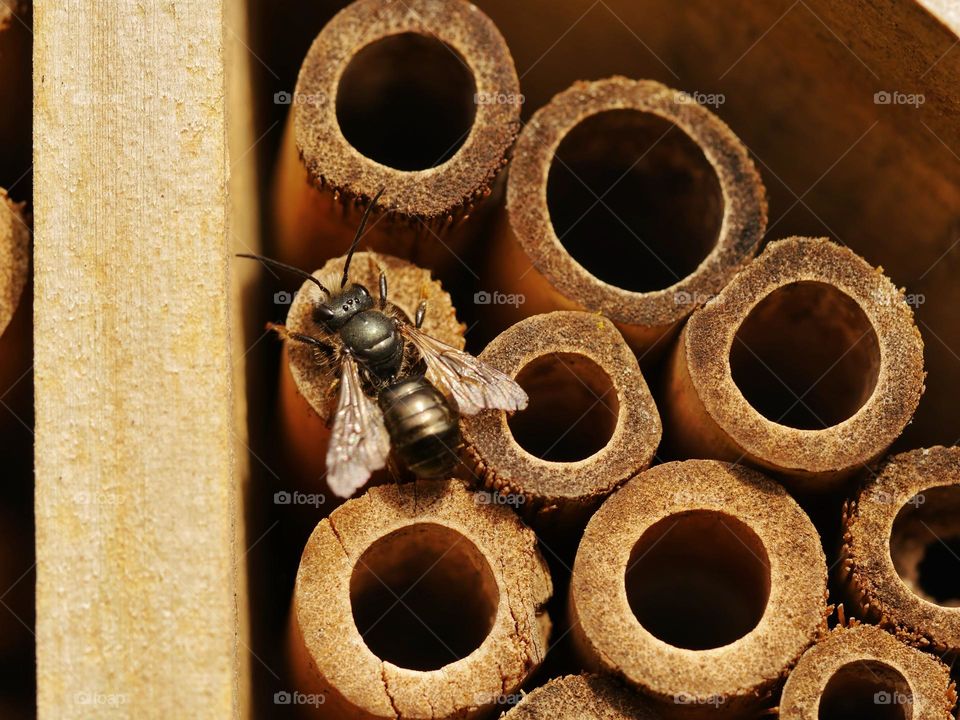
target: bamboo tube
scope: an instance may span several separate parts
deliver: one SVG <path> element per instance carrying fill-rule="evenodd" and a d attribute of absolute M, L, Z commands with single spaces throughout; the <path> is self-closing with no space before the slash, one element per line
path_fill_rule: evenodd
<path fill-rule="evenodd" d="M 290 629 L 290 660 L 297 686 L 304 695 L 324 698 L 315 708 L 315 717 L 344 718 L 470 718 L 489 712 L 502 695 L 513 693 L 543 659 L 550 623 L 542 607 L 552 592 L 550 576 L 536 546 L 536 538 L 509 509 L 481 504 L 457 479 L 375 487 L 357 499 L 350 500 L 317 525 L 304 550 L 294 590 Z"/>
<path fill-rule="evenodd" d="M 909 643 L 940 653 L 960 653 L 960 561 L 956 558 L 960 543 L 960 448 L 933 447 L 899 454 L 889 459 L 880 471 L 845 508 L 841 576 L 849 592 L 853 607 L 861 616 L 876 622 Z"/>
<path fill-rule="evenodd" d="M 718 292 L 755 252 L 766 225 L 766 202 L 763 184 L 744 146 L 720 119 L 684 94 L 655 82 L 615 78 L 572 85 L 535 114 L 518 139 L 508 179 L 506 216 L 499 231 L 490 271 L 496 289 L 525 298 L 524 304 L 497 306 L 501 327 L 525 316 L 557 309 L 581 309 L 601 313 L 614 321 L 634 350 L 641 353 L 668 336 L 697 305 Z"/>
<path fill-rule="evenodd" d="M 672 449 L 684 455 L 746 461 L 773 472 L 800 491 L 824 491 L 881 455 L 909 422 L 923 390 L 923 343 L 903 296 L 883 274 L 848 249 L 824 240 L 795 237 L 772 243 L 710 303 L 691 316 L 674 351 L 666 395 L 665 434 Z"/>
<path fill-rule="evenodd" d="M 802 653 L 826 627 L 827 568 L 817 533 L 809 519 L 782 487 L 754 470 L 707 459 L 661 464 L 640 474 L 607 500 L 589 522 L 576 557 L 569 596 L 569 612 L 576 651 L 588 668 L 613 672 L 657 701 L 665 716 L 740 716 L 758 709 Z"/>
<path fill-rule="evenodd" d="M 285 458 L 298 484 L 307 489 L 321 489 L 332 499 L 325 482 L 325 452 L 330 430 L 328 422 L 335 403 L 336 378 L 331 368 L 318 363 L 310 347 L 299 343 L 285 344 L 281 367 L 279 407 L 280 425 Z M 393 257 L 364 252 L 357 252 L 350 267 L 352 281 L 365 285 L 376 298 L 380 268 L 385 272 L 388 282 L 388 300 L 412 319 L 422 298 L 428 302 L 423 331 L 432 336 L 461 350 L 464 345 L 464 326 L 458 321 L 450 297 L 428 271 Z M 286 322 L 290 330 L 307 334 L 316 334 L 312 313 L 313 306 L 322 296 L 314 283 L 305 281 L 291 303 Z M 339 276 L 345 258 L 337 258 L 327 262 L 315 275 L 319 278 L 333 274 Z M 389 477 L 389 473 L 385 471 L 378 474 L 381 480 Z"/>
<path fill-rule="evenodd" d="M 608 676 L 598 675 L 571 675 L 552 680 L 530 692 L 512 709 L 502 716 L 504 720 L 654 720 L 659 717 L 643 699 Z"/>
<path fill-rule="evenodd" d="M 24 204 L 12 202 L 4 189 L 0 188 L 0 336 L 2 336 L 10 323 L 19 304 L 27 279 L 29 268 L 29 242 L 30 232 L 23 215 Z"/>
<path fill-rule="evenodd" d="M 873 720 L 951 720 L 956 694 L 947 667 L 936 658 L 908 647 L 876 626 L 858 625 L 850 628 L 839 627 L 803 655 L 785 684 L 779 708 L 779 717 L 783 720 L 849 720 L 853 718 L 869 718 Z"/>
<path fill-rule="evenodd" d="M 572 524 L 582 527 L 590 513 L 604 498 L 629 478 L 650 465 L 660 439 L 661 426 L 657 409 L 636 359 L 611 321 L 591 313 L 566 311 L 534 316 L 511 327 L 489 344 L 479 358 L 517 380 L 530 396 L 530 406 L 508 419 L 504 412 L 486 412 L 462 419 L 466 463 L 485 486 L 507 500 L 512 499 L 538 531 L 568 531 Z"/>
<path fill-rule="evenodd" d="M 464 226 L 465 219 L 476 214 L 490 194 L 518 130 L 521 98 L 516 70 L 504 40 L 488 17 L 464 0 L 437 3 L 431 0 L 357 0 L 335 16 L 318 35 L 302 64 L 280 154 L 274 193 L 275 230 L 280 256 L 301 267 L 312 267 L 345 252 L 362 210 L 381 187 L 386 189 L 378 205 L 391 213 L 375 212 L 368 235 L 368 248 L 402 257 L 433 269 L 460 265 L 457 259 L 477 222 Z"/>

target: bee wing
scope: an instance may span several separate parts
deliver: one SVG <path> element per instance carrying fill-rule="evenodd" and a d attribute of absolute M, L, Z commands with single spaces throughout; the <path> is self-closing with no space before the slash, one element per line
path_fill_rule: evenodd
<path fill-rule="evenodd" d="M 427 366 L 427 377 L 432 383 L 452 396 L 463 414 L 472 415 L 483 409 L 499 409 L 507 411 L 523 410 L 528 404 L 528 396 L 516 382 L 505 374 L 465 352 L 452 347 L 426 334 L 409 324 L 402 324 L 402 330 L 419 351 Z"/>
<path fill-rule="evenodd" d="M 364 393 L 356 361 L 348 355 L 343 355 L 342 360 L 339 394 L 326 458 L 327 482 L 333 493 L 341 497 L 348 497 L 366 482 L 372 472 L 385 466 L 390 450 L 390 442 L 382 413 L 377 404 Z"/>

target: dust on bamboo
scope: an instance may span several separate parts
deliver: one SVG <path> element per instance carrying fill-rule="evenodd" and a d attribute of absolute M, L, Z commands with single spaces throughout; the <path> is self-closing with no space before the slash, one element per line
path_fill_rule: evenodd
<path fill-rule="evenodd" d="M 666 434 L 675 453 L 753 463 L 805 492 L 825 491 L 881 456 L 909 422 L 924 389 L 923 343 L 903 294 L 884 274 L 848 249 L 824 239 L 794 237 L 772 243 L 709 304 L 695 312 L 684 328 L 670 364 L 665 418 Z"/>
<path fill-rule="evenodd" d="M 616 77 L 573 85 L 536 112 L 518 139 L 508 178 L 506 216 L 501 224 L 490 271 L 499 289 L 525 297 L 525 303 L 514 311 L 501 307 L 503 327 L 522 316 L 559 309 L 597 311 L 614 321 L 635 351 L 644 352 L 669 338 L 678 324 L 699 304 L 719 292 L 756 251 L 767 223 L 766 191 L 745 147 L 719 118 L 681 92 L 652 81 Z M 652 197 L 649 214 L 658 216 L 660 225 L 642 226 L 641 218 L 622 219 L 603 197 L 617 188 L 632 190 L 631 199 Z M 662 191 L 664 175 L 684 187 L 673 194 Z M 609 238 L 623 236 L 623 242 L 612 249 Z M 597 234 L 605 235 L 605 243 L 595 243 Z"/>
<path fill-rule="evenodd" d="M 325 698 L 315 709 L 316 717 L 388 718 L 393 717 L 470 718 L 488 714 L 505 694 L 514 693 L 544 658 L 550 624 L 543 607 L 552 592 L 551 579 L 533 533 L 509 509 L 482 502 L 458 480 L 381 485 L 344 504 L 318 525 L 304 548 L 293 595 L 289 639 L 290 663 L 299 691 Z M 421 620 L 401 617 L 408 610 Z"/>

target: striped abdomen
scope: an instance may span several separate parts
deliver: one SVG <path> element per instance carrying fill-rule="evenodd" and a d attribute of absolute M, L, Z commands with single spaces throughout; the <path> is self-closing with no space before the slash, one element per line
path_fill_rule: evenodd
<path fill-rule="evenodd" d="M 424 477 L 438 477 L 449 473 L 458 462 L 457 448 L 460 441 L 458 414 L 442 393 L 421 376 L 400 381 L 380 392 L 378 399 L 394 451 L 399 459 L 416 475 Z"/>

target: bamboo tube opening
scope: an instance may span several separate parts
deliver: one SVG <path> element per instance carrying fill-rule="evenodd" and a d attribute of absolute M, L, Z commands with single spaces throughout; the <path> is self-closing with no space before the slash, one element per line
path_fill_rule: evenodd
<path fill-rule="evenodd" d="M 910 707 L 913 701 L 911 688 L 903 674 L 889 664 L 874 660 L 864 660 L 842 665 L 830 678 L 819 701 L 818 720 L 910 720 L 912 713 Z"/>
<path fill-rule="evenodd" d="M 327 718 L 469 718 L 489 716 L 502 697 L 516 692 L 543 660 L 551 625 L 544 606 L 552 594 L 552 581 L 534 535 L 509 508 L 481 502 L 458 480 L 379 485 L 340 506 L 318 524 L 305 545 L 294 588 L 289 630 L 290 669 L 298 691 L 324 696 L 314 715 Z"/>
<path fill-rule="evenodd" d="M 846 248 L 824 239 L 794 237 L 770 243 L 715 299 L 696 311 L 685 325 L 669 366 L 665 404 L 666 437 L 672 454 L 745 462 L 773 472 L 797 492 L 827 492 L 884 454 L 910 420 L 924 390 L 923 342 L 904 296 L 883 273 Z"/>
<path fill-rule="evenodd" d="M 476 84 L 473 75 L 462 56 L 453 48 L 436 38 L 412 32 L 405 32 L 380 39 L 366 46 L 351 59 L 339 81 L 336 99 L 336 114 L 340 129 L 347 141 L 364 156 L 383 165 L 400 170 L 423 170 L 443 164 L 457 152 L 470 132 L 476 113 Z"/>
<path fill-rule="evenodd" d="M 857 624 L 850 627 L 838 626 L 805 652 L 787 678 L 779 702 L 779 717 L 783 720 L 950 720 L 957 697 L 947 666 L 936 657 L 907 646 L 877 626 Z"/>
<path fill-rule="evenodd" d="M 488 562 L 473 543 L 455 530 L 434 523 L 418 523 L 397 530 L 379 539 L 362 554 L 354 568 L 350 583 L 350 597 L 357 628 L 369 648 L 375 655 L 400 667 L 418 670 L 435 670 L 467 656 L 480 646 L 491 630 L 499 603 L 499 590 Z"/>
<path fill-rule="evenodd" d="M 668 288 L 693 272 L 716 245 L 724 213 L 723 192 L 716 172 L 698 144 L 669 119 L 653 113 L 630 109 L 607 110 L 587 117 L 569 131 L 556 150 L 550 169 L 546 193 L 551 222 L 560 242 L 577 262 L 600 280 L 623 289 L 640 293 Z"/>
<path fill-rule="evenodd" d="M 0 188 L 0 336 L 7 329 L 20 302 L 29 273 L 30 251 L 29 247 L 30 233 L 22 214 L 24 205 L 11 200 L 4 189 Z"/>
<path fill-rule="evenodd" d="M 867 401 L 875 389 L 880 370 L 880 345 L 875 331 L 868 317 L 854 300 L 835 287 L 822 282 L 804 281 L 781 286 L 765 297 L 751 310 L 737 330 L 730 352 L 731 377 L 749 404 L 770 421 L 795 428 L 816 430 L 835 425 L 854 415 Z"/>
<path fill-rule="evenodd" d="M 463 418 L 464 462 L 487 488 L 514 497 L 528 522 L 558 546 L 561 539 L 575 539 L 594 508 L 617 487 L 650 465 L 660 440 L 661 427 L 658 411 L 635 356 L 612 322 L 587 312 L 561 311 L 532 316 L 506 329 L 483 350 L 480 359 L 517 380 L 531 398 L 527 408 L 509 418 L 502 412 L 483 412 Z"/>
<path fill-rule="evenodd" d="M 769 558 L 761 540 L 751 528 L 733 516 L 719 512 L 699 510 L 664 518 L 645 531 L 631 551 L 625 578 L 628 601 L 635 617 L 652 635 L 675 647 L 702 650 L 727 645 L 743 637 L 757 626 L 765 612 L 770 592 Z"/>
<path fill-rule="evenodd" d="M 897 573 L 917 595 L 931 602 L 945 607 L 960 608 L 960 512 L 960 485 L 923 488 L 899 510 L 893 524 L 890 539 L 890 555 Z"/>
<path fill-rule="evenodd" d="M 887 460 L 880 470 L 845 507 L 841 575 L 852 609 L 862 617 L 874 622 L 909 643 L 941 653 L 957 653 L 960 649 L 960 562 L 956 555 L 960 547 L 960 448 L 933 447 L 895 455 Z"/>
<path fill-rule="evenodd" d="M 613 435 L 618 421 L 619 407 L 616 390 L 608 374 L 593 360 L 580 354 L 556 352 L 538 356 L 521 369 L 515 379 L 528 394 L 530 405 L 523 411 L 508 418 L 508 425 L 514 438 L 523 449 L 540 459 L 553 462 L 573 462 L 588 458 L 605 447 Z"/>
<path fill-rule="evenodd" d="M 719 118 L 684 93 L 652 81 L 614 77 L 602 80 L 575 83 L 535 113 L 518 138 L 508 178 L 506 215 L 500 226 L 489 269 L 495 287 L 508 294 L 525 297 L 523 304 L 493 308 L 499 325 L 551 310 L 583 310 L 601 313 L 613 321 L 637 354 L 663 346 L 681 321 L 697 307 L 719 292 L 755 253 L 767 223 L 766 191 L 745 147 Z"/>
<path fill-rule="evenodd" d="M 639 474 L 606 500 L 587 525 L 576 556 L 568 597 L 569 620 L 576 653 L 588 669 L 610 672 L 656 700 L 666 715 L 695 715 L 702 710 L 715 717 L 750 717 L 826 626 L 827 567 L 819 536 L 810 520 L 782 486 L 753 470 L 716 461 L 691 460 L 661 464 Z"/>

